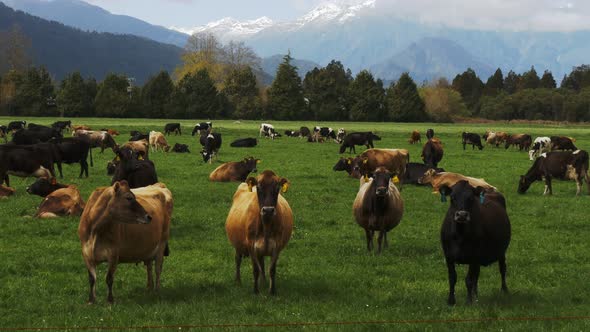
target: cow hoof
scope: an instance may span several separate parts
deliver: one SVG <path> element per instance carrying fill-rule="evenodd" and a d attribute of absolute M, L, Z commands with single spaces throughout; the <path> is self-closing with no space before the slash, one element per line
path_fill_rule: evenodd
<path fill-rule="evenodd" d="M 454 306 L 456 303 L 456 301 L 454 297 L 453 298 L 449 297 L 447 301 L 447 304 L 450 306 Z"/>

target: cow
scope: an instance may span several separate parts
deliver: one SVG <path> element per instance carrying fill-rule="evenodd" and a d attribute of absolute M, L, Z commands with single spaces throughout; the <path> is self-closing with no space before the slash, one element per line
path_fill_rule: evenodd
<path fill-rule="evenodd" d="M 421 136 L 419 131 L 415 130 L 411 133 L 410 139 L 408 141 L 409 144 L 416 144 L 414 143 L 420 142 L 421 144 Z"/>
<path fill-rule="evenodd" d="M 519 150 L 520 151 L 525 150 L 525 151 L 529 149 L 532 143 L 532 138 L 530 135 L 526 134 L 513 134 L 515 135 L 510 135 L 506 141 L 505 145 L 505 149 L 508 149 L 511 145 L 518 146 Z"/>
<path fill-rule="evenodd" d="M 400 179 L 403 184 L 407 184 L 424 185 L 424 184 L 418 182 L 431 167 L 428 166 L 421 163 L 408 163 L 406 166 L 406 171 L 403 177 Z M 441 168 L 435 168 L 436 173 L 446 171 Z"/>
<path fill-rule="evenodd" d="M 574 142 L 572 138 L 563 136 L 551 136 L 552 151 L 561 150 L 570 150 L 574 151 L 578 150 L 576 146 L 572 143 Z"/>
<path fill-rule="evenodd" d="M 151 131 L 149 137 L 149 143 L 151 151 L 155 151 L 156 152 L 159 150 L 167 152 L 170 150 L 170 146 L 167 142 L 165 136 L 160 132 Z"/>
<path fill-rule="evenodd" d="M 4 138 L 4 142 L 7 143 L 8 133 L 8 127 L 3 125 L 0 125 L 0 138 Z"/>
<path fill-rule="evenodd" d="M 143 140 L 131 141 L 127 142 L 122 145 L 122 147 L 126 147 L 130 148 L 134 151 L 137 152 L 137 155 L 139 159 L 149 159 L 149 143 L 147 139 L 141 139 Z"/>
<path fill-rule="evenodd" d="M 427 139 L 431 139 L 434 138 L 434 130 L 432 129 L 428 129 L 426 133 L 426 135 Z"/>
<path fill-rule="evenodd" d="M 248 178 L 245 183 L 240 184 L 233 197 L 233 202 L 227 218 L 225 227 L 228 238 L 235 250 L 235 279 L 238 284 L 241 280 L 240 269 L 242 258 L 248 256 L 252 259 L 254 282 L 254 293 L 259 294 L 258 280 L 260 275 L 265 276 L 264 261 L 265 256 L 271 256 L 270 269 L 270 291 L 271 295 L 276 295 L 276 267 L 280 252 L 285 248 L 291 236 L 293 228 L 293 216 L 292 211 L 287 201 L 280 193 L 288 192 L 289 182 L 286 178 L 278 177 L 273 171 L 265 170 L 256 178 L 252 177 Z"/>
<path fill-rule="evenodd" d="M 361 176 L 369 176 L 379 167 L 383 166 L 390 172 L 399 178 L 403 178 L 410 157 L 408 151 L 405 149 L 368 149 L 361 154 L 352 161 L 352 169 L 351 176 L 355 178 L 361 178 Z"/>
<path fill-rule="evenodd" d="M 52 124 L 51 127 L 60 130 L 62 133 L 64 130 L 71 131 L 72 127 L 71 121 L 69 120 L 67 121 L 57 121 Z"/>
<path fill-rule="evenodd" d="M 320 135 L 319 131 L 311 134 L 307 137 L 307 142 L 312 143 L 316 142 L 317 143 L 323 143 L 325 142 L 325 138 Z"/>
<path fill-rule="evenodd" d="M 464 151 L 467 144 L 471 144 L 473 150 L 476 146 L 480 149 L 478 150 L 483 150 L 483 146 L 481 142 L 481 138 L 479 134 L 466 132 L 462 132 L 462 141 L 463 149 Z"/>
<path fill-rule="evenodd" d="M 228 182 L 233 181 L 244 182 L 247 178 L 249 174 L 253 172 L 256 173 L 257 171 L 257 165 L 261 160 L 250 157 L 238 162 L 230 162 L 222 164 L 210 173 L 209 180 L 213 182 Z"/>
<path fill-rule="evenodd" d="M 84 208 L 85 204 L 77 187 L 73 186 L 66 186 L 68 187 L 58 189 L 47 195 L 38 208 L 37 212 L 35 215 L 36 218 L 44 219 L 55 218 L 62 216 L 80 216 Z"/>
<path fill-rule="evenodd" d="M 174 132 L 176 136 L 177 135 L 182 135 L 181 132 L 181 124 L 179 123 L 169 123 L 165 125 L 164 131 L 165 135 L 169 135 Z"/>
<path fill-rule="evenodd" d="M 240 148 L 245 147 L 247 148 L 254 147 L 256 146 L 258 142 L 256 138 L 244 138 L 242 139 L 237 139 L 230 144 L 231 147 Z"/>
<path fill-rule="evenodd" d="M 270 137 L 271 139 L 275 139 L 276 137 L 280 137 L 278 133 L 275 130 L 273 125 L 265 123 L 263 123 L 260 125 L 259 132 L 259 136 L 262 137 L 262 136 L 266 137 Z"/>
<path fill-rule="evenodd" d="M 104 128 L 99 131 L 102 131 L 106 132 L 110 135 L 114 137 L 118 136 L 119 134 L 120 136 L 120 132 L 116 130 L 112 129 Z"/>
<path fill-rule="evenodd" d="M 349 157 L 347 158 L 341 157 L 337 163 L 333 166 L 333 170 L 336 171 L 346 171 L 350 176 L 352 172 L 352 163 L 355 158 Z"/>
<path fill-rule="evenodd" d="M 172 148 L 172 152 L 181 153 L 190 153 L 188 145 L 184 144 L 175 143 L 174 147 Z"/>
<path fill-rule="evenodd" d="M 8 124 L 7 129 L 9 131 L 16 131 L 18 130 L 25 129 L 26 125 L 26 121 L 13 121 Z"/>
<path fill-rule="evenodd" d="M 353 204 L 353 214 L 357 222 L 365 231 L 367 243 L 367 249 L 370 253 L 373 249 L 373 240 L 375 232 L 379 232 L 378 237 L 378 245 L 377 254 L 381 253 L 383 246 L 388 248 L 387 233 L 397 226 L 402 219 L 404 207 L 404 203 L 398 190 L 394 183 L 396 178 L 386 167 L 378 167 L 374 172 L 372 178 L 368 179 L 364 178 L 360 180 L 360 187 Z"/>
<path fill-rule="evenodd" d="M 27 193 L 32 195 L 36 195 L 41 197 L 45 197 L 55 191 L 59 189 L 67 188 L 68 186 L 63 184 L 57 183 L 55 178 L 50 179 L 44 178 L 38 178 L 35 182 L 26 188 Z"/>
<path fill-rule="evenodd" d="M 341 143 L 342 143 L 344 138 L 346 135 L 346 130 L 343 128 L 339 128 L 337 133 L 335 141 L 340 144 Z"/>
<path fill-rule="evenodd" d="M 192 136 L 195 136 L 195 134 L 201 135 L 201 131 L 204 131 L 209 132 L 212 128 L 212 122 L 201 122 L 203 123 L 196 124 L 193 129 L 192 134 Z"/>
<path fill-rule="evenodd" d="M 108 132 L 102 131 L 94 131 L 80 130 L 76 130 L 73 134 L 74 137 L 86 137 L 90 140 L 91 148 L 100 147 L 102 154 L 106 148 L 111 148 L 114 153 L 117 146 L 118 146 L 114 139 Z"/>
<path fill-rule="evenodd" d="M 88 137 L 75 137 L 71 138 L 64 138 L 61 142 L 57 144 L 57 149 L 59 153 L 61 163 L 71 164 L 76 163 L 80 163 L 80 172 L 79 177 L 83 177 L 84 173 L 87 178 L 89 176 L 88 157 L 90 154 L 90 163 L 93 167 L 93 161 L 91 145 L 90 141 Z M 58 164 L 58 169 L 60 173 L 60 177 L 63 178 L 61 164 Z"/>
<path fill-rule="evenodd" d="M 85 130 L 89 131 L 92 130 L 91 127 L 90 127 L 86 125 L 72 125 L 71 129 L 72 133 L 76 132 L 78 130 Z"/>
<path fill-rule="evenodd" d="M 284 132 L 286 137 L 300 137 L 300 133 L 299 131 L 285 130 L 285 132 Z"/>
<path fill-rule="evenodd" d="M 30 145 L 38 143 L 47 142 L 51 140 L 59 142 L 63 137 L 60 131 L 56 129 L 47 127 L 32 127 L 35 129 L 20 129 L 14 132 L 12 141 L 16 144 L 21 145 Z"/>
<path fill-rule="evenodd" d="M 220 148 L 222 143 L 222 139 L 221 134 L 217 133 L 211 133 L 207 135 L 200 135 L 200 142 L 203 147 L 201 154 L 203 157 L 204 162 L 208 162 L 211 164 L 214 156 L 216 157 Z"/>
<path fill-rule="evenodd" d="M 374 148 L 373 140 L 381 140 L 381 138 L 371 132 L 357 132 L 355 133 L 351 133 L 345 136 L 343 140 L 339 150 L 340 154 L 344 153 L 347 147 L 349 149 L 349 153 L 355 153 L 356 155 L 356 150 L 355 146 L 357 145 L 361 146 L 364 145 L 368 148 Z"/>
<path fill-rule="evenodd" d="M 169 249 L 168 244 L 173 203 L 171 193 L 162 183 L 139 189 L 131 189 L 126 181 L 115 182 L 111 187 L 96 189 L 87 201 L 79 223 L 78 234 L 81 243 L 82 253 L 88 272 L 90 290 L 88 304 L 94 304 L 96 300 L 96 270 L 98 265 L 103 262 L 108 262 L 107 278 L 108 294 L 107 301 L 112 304 L 114 300 L 112 289 L 115 271 L 119 263 L 144 263 L 147 271 L 147 284 L 149 291 L 155 287 L 152 277 L 152 267 L 155 261 L 156 280 L 155 285 L 156 291 L 161 287 L 160 278 L 164 256 L 169 256 Z"/>
<path fill-rule="evenodd" d="M 43 125 L 33 123 L 29 123 L 27 126 L 27 129 L 32 130 L 45 130 L 53 128 Z M 60 129 L 58 128 L 57 128 L 58 130 Z"/>
<path fill-rule="evenodd" d="M 577 187 L 576 196 L 581 194 L 583 182 L 587 183 L 589 193 L 590 195 L 590 177 L 588 173 L 589 165 L 589 157 L 588 152 L 580 149 L 575 151 L 561 151 L 545 153 L 538 157 L 526 174 L 521 176 L 518 188 L 518 193 L 523 194 L 529 189 L 532 183 L 543 180 L 545 181 L 545 189 L 543 195 L 552 195 L 552 179 L 555 178 L 561 180 L 575 180 Z"/>
<path fill-rule="evenodd" d="M 140 159 L 139 154 L 129 147 L 124 147 L 116 150 L 116 154 L 119 160 L 119 163 L 112 178 L 111 184 L 125 180 L 131 188 L 136 188 L 145 187 L 157 183 L 158 179 L 154 163 L 150 160 Z"/>
<path fill-rule="evenodd" d="M 129 140 L 128 140 L 129 142 L 145 140 L 149 142 L 149 133 L 145 134 L 141 133 L 137 131 L 133 131 L 129 134 L 131 134 L 131 136 Z"/>
<path fill-rule="evenodd" d="M 337 142 L 337 138 L 336 134 L 332 128 L 326 127 L 321 127 L 318 126 L 314 127 L 314 133 L 318 134 L 319 137 L 322 137 L 326 139 L 332 139 Z"/>
<path fill-rule="evenodd" d="M 43 177 L 50 179 L 54 177 L 50 169 L 53 167 L 53 160 L 48 160 L 51 156 L 44 155 L 42 150 L 37 149 L 33 147 L 11 145 L 0 145 L 0 181 L 4 181 L 6 186 L 10 187 L 9 174 L 21 177 L 26 177 L 33 176 L 38 178 Z"/>
<path fill-rule="evenodd" d="M 446 172 L 438 172 L 434 169 L 429 169 L 418 181 L 419 184 L 431 184 L 433 189 L 433 193 L 440 193 L 440 188 L 445 185 L 451 187 L 460 181 L 468 181 L 471 186 L 477 187 L 481 187 L 490 192 L 498 190 L 497 188 L 487 183 L 484 179 L 469 177 L 458 173 Z M 445 198 L 441 196 L 441 201 Z"/>
<path fill-rule="evenodd" d="M 529 158 L 532 162 L 534 160 L 543 153 L 550 152 L 551 152 L 552 148 L 551 140 L 550 137 L 537 137 L 534 141 L 531 149 L 529 152 Z"/>
<path fill-rule="evenodd" d="M 301 126 L 299 131 L 300 135 L 299 137 L 301 138 L 310 136 L 311 134 L 311 132 L 309 128 L 305 126 Z"/>
<path fill-rule="evenodd" d="M 3 199 L 13 195 L 16 191 L 15 189 L 11 187 L 7 187 L 3 185 L 0 185 L 0 198 L 4 198 Z"/>
<path fill-rule="evenodd" d="M 443 157 L 444 153 L 443 146 L 439 139 L 433 138 L 434 139 L 429 139 L 427 143 L 423 147 L 421 156 L 424 164 L 432 168 L 436 168 Z"/>

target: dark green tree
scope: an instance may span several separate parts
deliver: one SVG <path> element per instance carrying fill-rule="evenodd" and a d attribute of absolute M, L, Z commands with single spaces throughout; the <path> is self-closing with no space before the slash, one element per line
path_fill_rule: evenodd
<path fill-rule="evenodd" d="M 590 65 L 581 65 L 583 66 L 574 67 L 571 73 L 565 76 L 560 87 L 578 91 L 586 87 L 590 87 Z"/>
<path fill-rule="evenodd" d="M 96 93 L 96 80 L 91 80 L 85 81 L 80 72 L 74 72 L 62 80 L 59 91 L 57 95 L 57 103 L 60 116 L 69 117 L 92 116 L 94 111 L 93 106 L 94 100 Z"/>
<path fill-rule="evenodd" d="M 452 84 L 452 88 L 460 93 L 466 105 L 471 112 L 475 114 L 477 113 L 479 105 L 479 99 L 481 96 L 484 88 L 484 84 L 479 78 L 473 69 L 468 68 L 465 72 L 456 76 L 453 80 Z"/>
<path fill-rule="evenodd" d="M 307 73 L 303 83 L 304 95 L 308 102 L 311 115 L 307 117 L 319 121 L 343 121 L 349 118 L 348 110 L 349 106 L 348 90 L 352 78 L 339 61 L 332 60 L 325 68 L 317 68 Z"/>
<path fill-rule="evenodd" d="M 181 118 L 202 119 L 221 118 L 221 114 L 223 110 L 219 108 L 221 104 L 218 98 L 218 92 L 213 81 L 205 68 L 193 74 L 187 74 L 179 81 L 172 95 L 173 115 L 175 117 Z"/>
<path fill-rule="evenodd" d="M 53 116 L 57 115 L 54 106 L 49 102 L 54 96 L 54 87 L 50 75 L 44 67 L 39 68 L 31 67 L 26 70 L 22 76 L 22 80 L 16 85 L 16 92 L 14 96 L 13 104 L 16 114 L 32 116 Z"/>
<path fill-rule="evenodd" d="M 174 84 L 168 72 L 166 71 L 161 71 L 158 75 L 152 76 L 144 86 L 143 86 L 141 94 L 144 107 L 144 116 L 151 118 L 165 118 L 170 116 L 167 113 L 167 108 L 170 102 L 172 93 L 174 89 Z"/>
<path fill-rule="evenodd" d="M 293 58 L 288 54 L 283 57 L 284 61 L 279 66 L 274 80 L 268 91 L 268 104 L 267 117 L 272 119 L 293 120 L 301 118 L 301 113 L 305 111 L 305 103 L 303 95 L 302 83 L 297 71 L 297 67 L 291 64 Z"/>
<path fill-rule="evenodd" d="M 517 92 L 520 83 L 520 76 L 513 71 L 511 70 L 506 76 L 504 80 L 504 89 L 508 94 L 512 94 Z"/>
<path fill-rule="evenodd" d="M 543 75 L 540 81 L 540 83 L 539 87 L 542 88 L 551 89 L 555 89 L 556 87 L 556 82 L 550 70 L 545 70 Z"/>
<path fill-rule="evenodd" d="M 368 70 L 364 70 L 359 73 L 351 83 L 349 88 L 350 106 L 350 120 L 357 121 L 383 121 L 387 120 L 387 117 L 385 105 L 385 93 L 382 80 L 375 80 L 372 74 Z"/>
<path fill-rule="evenodd" d="M 259 119 L 261 115 L 259 92 L 256 75 L 249 65 L 232 69 L 225 78 L 223 91 L 224 95 L 233 108 L 231 116 L 237 119 Z"/>
<path fill-rule="evenodd" d="M 98 85 L 98 90 L 95 99 L 95 103 L 96 115 L 102 117 L 132 117 L 135 115 L 128 112 L 131 105 L 132 99 L 131 91 L 127 90 L 130 88 L 130 84 L 126 76 L 114 74 L 111 73 L 106 76 L 105 80 Z"/>
<path fill-rule="evenodd" d="M 519 90 L 526 89 L 537 89 L 540 85 L 540 79 L 533 65 L 530 70 L 522 74 L 519 84 Z"/>
<path fill-rule="evenodd" d="M 423 122 L 428 120 L 429 118 L 425 108 L 425 104 L 418 92 L 417 86 L 408 73 L 407 72 L 402 74 L 397 82 L 391 85 L 387 91 L 387 102 L 389 114 L 389 118 L 394 121 L 401 122 Z"/>
<path fill-rule="evenodd" d="M 504 79 L 503 74 L 500 68 L 498 68 L 493 75 L 489 77 L 485 85 L 484 90 L 484 95 L 491 96 L 495 96 L 501 92 L 504 88 Z"/>

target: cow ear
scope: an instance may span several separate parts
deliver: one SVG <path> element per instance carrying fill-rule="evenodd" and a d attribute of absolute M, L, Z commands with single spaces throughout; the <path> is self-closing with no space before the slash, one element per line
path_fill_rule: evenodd
<path fill-rule="evenodd" d="M 281 186 L 281 191 L 282 193 L 286 193 L 288 190 L 290 185 L 289 181 L 285 178 L 281 178 L 280 182 L 279 182 Z"/>
<path fill-rule="evenodd" d="M 113 186 L 114 192 L 117 193 L 120 191 L 120 182 L 115 182 L 115 184 Z"/>
<path fill-rule="evenodd" d="M 253 190 L 252 188 L 257 185 L 257 181 L 256 178 L 252 177 L 249 177 L 246 181 L 246 182 L 248 186 L 249 191 L 252 192 Z"/>

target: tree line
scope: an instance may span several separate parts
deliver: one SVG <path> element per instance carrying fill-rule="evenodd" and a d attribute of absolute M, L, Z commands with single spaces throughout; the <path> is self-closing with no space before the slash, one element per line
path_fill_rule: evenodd
<path fill-rule="evenodd" d="M 476 117 L 499 120 L 525 119 L 529 120 L 590 121 L 590 66 L 584 65 L 575 68 L 561 80 L 559 88 L 551 72 L 545 71 L 540 78 L 534 67 L 520 75 L 512 71 L 504 75 L 500 68 L 484 82 L 471 68 L 458 75 L 450 82 L 444 78 L 417 85 L 408 73 L 403 73 L 397 81 L 386 84 L 366 70 L 354 75 L 338 61 L 334 60 L 324 67 L 311 70 L 301 79 L 290 54 L 285 55 L 270 86 L 263 86 L 264 73 L 260 68 L 260 60 L 253 51 L 242 43 L 231 42 L 222 46 L 212 35 L 195 35 L 190 38 L 182 58 L 182 64 L 171 74 L 164 70 L 150 78 L 143 86 L 134 85 L 133 80 L 121 74 L 111 73 L 101 83 L 76 71 L 59 82 L 54 82 L 45 67 L 33 67 L 26 59 L 24 49 L 30 42 L 14 31 L 3 37 L 11 41 L 3 51 L 11 61 L 0 64 L 0 97 L 0 114 L 16 116 L 115 117 L 202 119 L 246 119 L 340 121 L 451 122 L 459 117 Z"/>

